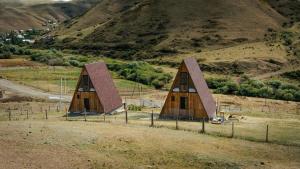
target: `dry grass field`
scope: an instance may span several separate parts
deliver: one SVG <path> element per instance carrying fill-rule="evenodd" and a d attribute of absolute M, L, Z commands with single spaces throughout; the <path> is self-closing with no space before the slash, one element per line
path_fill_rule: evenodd
<path fill-rule="evenodd" d="M 227 121 L 221 125 L 215 125 L 205 122 L 205 135 L 198 132 L 203 128 L 200 121 L 191 122 L 183 121 L 178 122 L 179 130 L 176 130 L 176 123 L 173 119 L 167 121 L 158 119 L 160 108 L 143 107 L 141 111 L 128 111 L 128 125 L 125 124 L 125 114 L 107 115 L 88 115 L 86 123 L 84 116 L 69 115 L 66 122 L 65 111 L 69 103 L 62 103 L 61 111 L 57 111 L 59 104 L 55 102 L 31 100 L 19 98 L 0 104 L 0 157 L 1 161 L 0 168 L 126 168 L 279 168 L 297 168 L 300 164 L 298 158 L 300 154 L 300 138 L 298 134 L 300 130 L 300 108 L 295 102 L 291 102 L 234 96 L 214 95 L 215 99 L 222 105 L 230 105 L 221 109 L 227 119 L 232 114 L 238 119 L 234 121 Z M 59 88 L 59 79 L 63 74 L 68 80 L 67 87 L 70 95 L 78 76 L 80 69 L 67 67 L 50 67 L 42 65 L 14 67 L 14 64 L 18 64 L 19 60 L 10 60 L 11 63 L 3 62 L 6 66 L 1 71 L 1 75 L 11 80 L 45 90 L 49 87 L 49 92 L 57 92 Z M 141 96 L 130 97 L 130 94 L 124 92 L 123 98 L 129 104 L 138 104 L 144 101 L 154 100 L 161 106 L 168 92 L 149 88 L 150 92 L 141 93 Z M 114 79 L 119 90 L 132 89 L 136 83 L 120 79 Z M 267 125 L 269 125 L 269 143 L 265 142 Z M 154 128 L 150 127 L 152 110 L 154 113 Z M 163 67 L 164 71 L 175 73 L 173 68 Z M 6 95 L 13 98 L 14 93 L 7 91 Z M 234 122 L 234 136 L 232 139 L 232 122 Z M 11 121 L 8 120 L 11 113 Z"/>
<path fill-rule="evenodd" d="M 161 128 L 151 128 L 144 126 L 105 123 L 85 122 L 70 122 L 53 120 L 47 121 L 28 121 L 0 122 L 0 150 L 1 164 L 0 168 L 106 168 L 279 168 L 298 168 L 300 162 L 298 157 L 300 153 L 299 147 L 282 146 L 274 144 L 258 143 L 241 140 L 217 137 L 182 131 L 178 131 Z"/>

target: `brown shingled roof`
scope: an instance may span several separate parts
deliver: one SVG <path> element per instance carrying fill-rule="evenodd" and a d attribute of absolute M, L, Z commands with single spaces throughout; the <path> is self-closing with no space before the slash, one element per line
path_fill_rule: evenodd
<path fill-rule="evenodd" d="M 196 59 L 192 58 L 187 58 L 182 62 L 184 62 L 187 68 L 191 78 L 194 84 L 198 94 L 207 113 L 208 117 L 215 117 L 216 115 L 216 104 L 210 92 L 201 70 L 198 63 L 197 63 Z"/>
<path fill-rule="evenodd" d="M 94 87 L 101 104 L 102 104 L 105 113 L 108 113 L 122 106 L 122 100 L 118 93 L 118 92 L 115 86 L 109 71 L 108 70 L 106 64 L 101 62 L 97 62 L 99 63 L 94 63 L 85 65 L 85 68 L 87 71 L 91 81 Z"/>

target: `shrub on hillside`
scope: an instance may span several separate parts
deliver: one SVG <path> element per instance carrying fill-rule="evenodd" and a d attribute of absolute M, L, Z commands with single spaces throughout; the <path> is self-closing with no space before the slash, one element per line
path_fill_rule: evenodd
<path fill-rule="evenodd" d="M 157 69 L 145 62 L 137 62 L 127 63 L 123 64 L 118 62 L 114 62 L 110 64 L 108 64 L 108 68 L 113 71 L 117 72 L 117 74 L 128 80 L 134 81 L 148 85 L 151 85 L 158 89 L 162 88 L 165 84 L 169 83 L 172 78 L 171 74 L 165 73 L 160 69 Z"/>
<path fill-rule="evenodd" d="M 48 52 L 34 52 L 34 53 L 30 55 L 30 57 L 32 61 L 36 61 L 47 64 L 53 66 L 62 66 L 66 63 L 65 62 L 61 53 L 55 50 L 52 50 Z"/>
<path fill-rule="evenodd" d="M 69 60 L 69 64 L 75 67 L 83 67 L 84 64 L 76 60 Z"/>

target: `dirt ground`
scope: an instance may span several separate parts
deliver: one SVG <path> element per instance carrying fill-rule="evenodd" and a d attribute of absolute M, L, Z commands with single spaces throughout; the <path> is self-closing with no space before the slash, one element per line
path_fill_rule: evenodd
<path fill-rule="evenodd" d="M 143 126 L 127 125 L 129 126 L 105 123 L 83 122 L 70 122 L 53 120 L 51 121 L 28 121 L 0 122 L 0 168 L 10 169 L 11 168 L 276 168 L 280 169 L 285 168 L 298 168 L 300 164 L 299 156 L 300 154 L 300 148 L 296 147 L 282 146 L 273 144 L 257 143 L 240 140 L 208 136 L 195 133 L 158 128 L 151 128 Z"/>

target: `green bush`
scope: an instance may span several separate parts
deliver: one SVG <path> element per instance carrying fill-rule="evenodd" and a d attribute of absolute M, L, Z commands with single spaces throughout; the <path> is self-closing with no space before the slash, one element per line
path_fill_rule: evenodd
<path fill-rule="evenodd" d="M 0 52 L 0 59 L 10 59 L 11 57 L 11 53 L 6 51 L 2 52 Z"/>
<path fill-rule="evenodd" d="M 281 82 L 276 80 L 271 80 L 273 81 L 268 81 L 267 84 L 268 85 L 275 89 L 279 89 L 282 84 Z"/>
<path fill-rule="evenodd" d="M 169 83 L 172 78 L 171 74 L 165 73 L 161 70 L 163 69 L 157 69 L 145 62 L 138 62 L 126 63 L 114 62 L 109 64 L 108 63 L 108 68 L 112 71 L 117 72 L 118 75 L 126 79 L 148 85 L 151 85 L 158 89 L 162 88 L 163 87 L 168 83 Z"/>
<path fill-rule="evenodd" d="M 142 109 L 142 107 L 140 106 L 138 106 L 130 104 L 129 106 L 128 104 L 128 108 L 127 106 L 128 110 L 133 111 L 141 111 Z"/>
<path fill-rule="evenodd" d="M 300 91 L 297 91 L 294 95 L 295 101 L 298 101 L 299 103 L 300 99 Z"/>
<path fill-rule="evenodd" d="M 220 78 L 210 78 L 206 80 L 209 87 L 210 88 L 214 90 L 214 93 L 225 94 L 235 94 L 243 96 L 256 97 L 268 98 L 277 99 L 283 100 L 298 101 L 300 100 L 300 91 L 299 87 L 291 84 L 283 84 L 282 82 L 274 80 L 265 83 L 261 81 L 255 80 L 253 80 L 245 76 L 241 78 L 241 82 L 239 85 L 231 80 L 230 79 Z"/>
<path fill-rule="evenodd" d="M 69 60 L 69 64 L 75 67 L 83 67 L 84 64 L 76 60 Z"/>
<path fill-rule="evenodd" d="M 47 52 L 35 52 L 30 55 L 30 57 L 32 61 L 36 61 L 47 64 L 53 66 L 62 66 L 66 63 L 65 62 L 61 53 L 55 50 L 51 50 Z"/>

